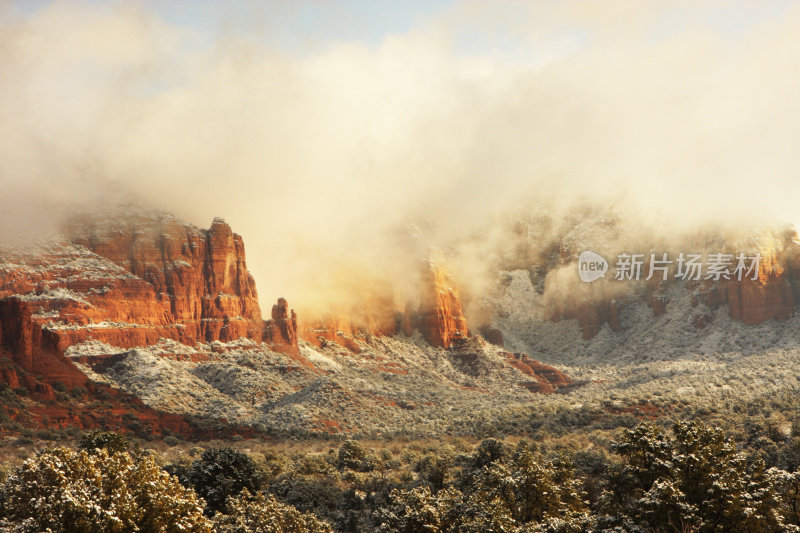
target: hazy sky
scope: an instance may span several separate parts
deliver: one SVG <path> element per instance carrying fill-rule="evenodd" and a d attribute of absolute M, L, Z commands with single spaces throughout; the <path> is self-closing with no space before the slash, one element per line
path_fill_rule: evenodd
<path fill-rule="evenodd" d="M 447 249 L 480 229 L 502 244 L 503 234 L 486 228 L 498 217 L 529 205 L 566 210 L 578 197 L 599 203 L 615 202 L 663 231 L 716 221 L 750 227 L 766 219 L 800 222 L 798 175 L 800 168 L 800 5 L 792 2 L 662 1 L 459 2 L 419 1 L 278 2 L 0 2 L 0 179 L 3 183 L 1 237 L 18 236 L 55 222 L 64 206 L 101 206 L 129 196 L 207 228 L 213 216 L 223 216 L 243 238 L 264 305 L 281 295 L 301 304 L 319 299 L 352 273 L 397 275 L 417 258 L 399 228 L 420 242 Z"/>

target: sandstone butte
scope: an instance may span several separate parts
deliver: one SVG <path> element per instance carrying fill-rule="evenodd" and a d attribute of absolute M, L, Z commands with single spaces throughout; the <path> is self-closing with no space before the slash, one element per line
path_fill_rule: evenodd
<path fill-rule="evenodd" d="M 299 358 L 299 336 L 316 344 L 329 340 L 359 350 L 354 339 L 369 335 L 390 335 L 418 330 L 431 345 L 448 348 L 454 340 L 468 336 L 467 325 L 456 290 L 440 265 L 425 263 L 419 307 L 397 310 L 391 292 L 377 292 L 358 305 L 360 312 L 349 315 L 323 314 L 304 323 L 298 336 L 298 317 L 283 297 L 272 307 L 270 320 L 262 320 L 254 279 L 247 270 L 243 240 L 221 219 L 215 219 L 208 230 L 198 229 L 166 215 L 155 217 L 149 214 L 117 218 L 84 216 L 70 220 L 65 226 L 66 241 L 33 252 L 7 253 L 0 274 L 0 341 L 23 370 L 49 375 L 58 368 L 59 379 L 69 385 L 86 381 L 67 361 L 45 361 L 38 353 L 62 354 L 69 346 L 91 339 L 125 348 L 155 344 L 159 338 L 169 338 L 191 346 L 197 342 L 228 341 L 243 337 L 266 343 L 274 350 Z"/>
<path fill-rule="evenodd" d="M 127 216 L 119 219 L 84 217 L 72 219 L 65 227 L 66 240 L 34 250 L 4 252 L 0 266 L 0 348 L 4 357 L 0 370 L 0 380 L 12 388 L 24 387 L 44 401 L 54 400 L 53 383 L 71 389 L 78 386 L 90 391 L 99 388 L 62 355 L 68 347 L 90 339 L 123 348 L 155 344 L 161 337 L 192 345 L 198 342 L 227 341 L 244 337 L 268 344 L 275 350 L 300 359 L 297 337 L 297 318 L 282 298 L 273 308 L 271 320 L 264 321 L 261 317 L 254 280 L 247 270 L 242 239 L 221 219 L 215 219 L 208 231 L 181 223 L 169 216 Z M 184 426 L 180 416 L 153 413 L 138 402 L 141 417 Z M 105 396 L 119 396 L 119 391 L 105 392 Z M 75 426 L 76 419 L 63 422 Z"/>
<path fill-rule="evenodd" d="M 221 219 L 215 219 L 207 231 L 185 224 L 170 216 L 146 213 L 121 216 L 79 216 L 65 223 L 63 240 L 25 250 L 0 251 L 0 382 L 14 389 L 25 388 L 36 402 L 29 412 L 10 412 L 13 420 L 34 417 L 42 427 L 120 427 L 132 415 L 155 433 L 165 430 L 196 436 L 199 431 L 179 415 L 157 412 L 144 406 L 137 398 L 91 381 L 63 354 L 68 347 L 91 339 L 122 348 L 152 345 L 165 337 L 191 346 L 199 342 L 228 341 L 244 337 L 267 344 L 272 350 L 286 354 L 303 366 L 314 368 L 300 353 L 298 341 L 301 337 L 315 344 L 332 341 L 359 352 L 357 340 L 369 335 L 411 334 L 417 329 L 431 345 L 447 348 L 469 335 L 456 288 L 440 266 L 426 262 L 422 270 L 422 292 L 419 305 L 396 308 L 391 292 L 379 290 L 358 305 L 360 311 L 349 316 L 325 314 L 298 327 L 298 317 L 282 297 L 272 307 L 269 320 L 262 320 L 254 279 L 247 270 L 243 240 Z M 110 407 L 102 413 L 83 410 L 55 394 L 54 385 L 63 390 L 82 389 L 89 399 L 100 397 Z M 554 388 L 537 376 L 536 390 L 549 391 Z M 227 434 L 252 434 L 249 428 L 225 428 Z M 533 377 L 531 366 L 520 362 L 514 364 Z"/>
<path fill-rule="evenodd" d="M 358 342 L 371 336 L 420 333 L 429 344 L 449 349 L 470 335 L 457 288 L 440 263 L 426 261 L 421 267 L 419 303 L 397 306 L 390 289 L 380 286 L 365 293 L 353 310 L 310 316 L 304 323 L 282 298 L 272 307 L 269 319 L 263 321 L 253 278 L 247 270 L 243 240 L 221 219 L 215 219 L 207 231 L 188 225 L 168 215 L 78 216 L 64 225 L 65 240 L 29 251 L 2 251 L 0 271 L 0 380 L 13 388 L 22 387 L 44 399 L 54 399 L 53 385 L 95 387 L 63 354 L 68 347 L 92 338 L 122 348 L 155 344 L 162 337 L 188 344 L 245 337 L 268 344 L 273 350 L 287 354 L 303 366 L 314 366 L 299 353 L 299 338 L 317 345 L 334 341 L 358 353 Z M 790 317 L 800 299 L 800 250 L 794 234 L 786 234 L 784 246 L 765 251 L 758 279 L 699 284 L 691 289 L 711 308 L 726 304 L 732 317 L 749 324 Z M 598 299 L 568 298 L 549 304 L 550 319 L 577 319 L 585 338 L 593 337 L 605 323 L 619 330 L 619 309 L 624 301 L 609 294 Z M 656 315 L 665 309 L 658 284 L 648 286 L 647 297 Z M 537 365 L 508 359 L 516 368 L 533 368 Z M 502 345 L 502 333 L 492 330 L 493 342 Z"/>

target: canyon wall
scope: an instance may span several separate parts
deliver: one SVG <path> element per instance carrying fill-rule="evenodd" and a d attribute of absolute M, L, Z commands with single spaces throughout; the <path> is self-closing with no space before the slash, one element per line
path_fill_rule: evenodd
<path fill-rule="evenodd" d="M 371 289 L 351 308 L 339 313 L 333 312 L 307 316 L 301 320 L 301 338 L 318 346 L 326 342 L 335 342 L 355 352 L 360 351 L 355 339 L 365 339 L 370 336 L 393 335 L 401 333 L 410 336 L 416 331 L 420 332 L 425 340 L 432 346 L 450 348 L 454 341 L 469 336 L 467 321 L 463 313 L 457 289 L 441 264 L 426 260 L 420 267 L 419 303 L 409 302 L 401 304 L 397 302 L 389 285 L 378 285 L 379 289 Z"/>
<path fill-rule="evenodd" d="M 759 248 L 760 259 L 757 277 L 743 276 L 741 280 L 732 275 L 718 280 L 706 279 L 687 281 L 684 288 L 692 293 L 692 306 L 696 307 L 702 303 L 711 310 L 726 306 L 731 317 L 749 325 L 755 325 L 770 320 L 784 320 L 792 316 L 800 303 L 800 250 L 796 233 L 789 231 L 779 239 L 771 235 L 764 240 L 773 244 Z M 622 287 L 627 281 L 603 281 L 588 285 L 576 280 L 571 290 L 554 290 L 549 294 L 545 286 L 544 316 L 551 320 L 576 319 L 584 339 L 592 339 L 605 324 L 613 331 L 621 331 L 620 311 L 633 298 L 643 299 L 653 311 L 654 315 L 662 314 L 668 303 L 665 293 L 666 287 L 677 282 L 672 276 L 667 281 L 657 278 L 644 282 L 634 289 L 634 283 L 627 287 Z M 702 328 L 712 319 L 711 315 L 697 315 L 694 321 L 695 327 Z M 574 269 L 574 259 L 563 258 L 564 264 Z"/>

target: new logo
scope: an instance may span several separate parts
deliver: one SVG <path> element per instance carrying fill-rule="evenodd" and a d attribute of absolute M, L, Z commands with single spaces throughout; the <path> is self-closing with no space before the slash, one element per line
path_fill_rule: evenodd
<path fill-rule="evenodd" d="M 608 262 L 600 255 L 592 251 L 586 250 L 581 253 L 578 260 L 578 273 L 581 280 L 588 283 L 604 277 L 608 269 Z"/>

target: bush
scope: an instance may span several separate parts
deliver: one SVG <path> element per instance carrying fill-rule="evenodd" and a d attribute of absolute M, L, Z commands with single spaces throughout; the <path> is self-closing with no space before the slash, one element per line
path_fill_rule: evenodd
<path fill-rule="evenodd" d="M 421 479 L 428 483 L 434 494 L 443 489 L 451 480 L 450 469 L 452 466 L 453 460 L 451 456 L 444 454 L 439 450 L 440 453 L 431 453 L 424 456 L 414 465 L 414 469 L 419 475 Z"/>
<path fill-rule="evenodd" d="M 547 461 L 534 453 L 526 442 L 521 442 L 508 459 L 497 458 L 486 465 L 473 477 L 473 483 L 467 488 L 458 513 L 462 528 L 469 530 L 493 530 L 505 528 L 508 524 L 525 525 L 533 524 L 547 526 L 542 530 L 578 533 L 585 530 L 589 520 L 578 481 L 575 477 L 571 463 L 559 457 Z"/>
<path fill-rule="evenodd" d="M 262 492 L 252 496 L 247 489 L 243 489 L 239 496 L 228 500 L 225 514 L 221 513 L 216 514 L 213 521 L 216 533 L 332 533 L 331 526 L 309 513 L 302 513 L 292 506 L 280 503 L 271 495 L 267 497 Z"/>
<path fill-rule="evenodd" d="M 451 530 L 455 522 L 455 511 L 462 495 L 456 490 L 451 488 L 434 495 L 428 487 L 420 487 L 409 490 L 395 490 L 391 493 L 389 506 L 379 512 L 381 523 L 379 531 L 384 532 L 392 532 L 413 533 L 422 531 L 439 532 Z"/>
<path fill-rule="evenodd" d="M 479 469 L 505 457 L 506 452 L 504 444 L 496 439 L 492 438 L 483 440 L 473 454 L 473 468 Z"/>
<path fill-rule="evenodd" d="M 345 469 L 360 470 L 363 462 L 367 458 L 367 453 L 364 447 L 359 442 L 352 440 L 348 440 L 339 448 L 337 459 L 337 468 L 341 470 Z"/>
<path fill-rule="evenodd" d="M 128 450 L 130 446 L 128 439 L 119 433 L 96 430 L 91 432 L 87 433 L 82 436 L 78 445 L 78 449 L 85 450 L 90 453 L 94 453 L 98 450 L 104 449 L 111 455 L 118 452 L 123 452 Z"/>
<path fill-rule="evenodd" d="M 373 454 L 369 453 L 360 442 L 353 440 L 348 440 L 343 443 L 338 452 L 336 465 L 339 470 L 343 470 L 347 469 L 359 472 L 370 472 L 380 467 L 380 460 Z"/>
<path fill-rule="evenodd" d="M 228 448 L 213 448 L 203 452 L 200 459 L 193 462 L 189 470 L 187 478 L 190 486 L 206 501 L 206 514 L 211 517 L 216 512 L 221 510 L 229 497 L 237 495 L 245 488 L 253 494 L 262 488 L 263 480 L 255 461 L 244 453 Z"/>
<path fill-rule="evenodd" d="M 73 398 L 77 399 L 81 399 L 85 397 L 88 392 L 84 387 L 76 386 L 71 389 L 70 394 Z"/>
<path fill-rule="evenodd" d="M 31 532 L 47 530 L 56 533 L 91 533 L 101 531 L 133 532 L 138 531 L 171 533 L 181 531 L 211 533 L 210 522 L 202 515 L 202 505 L 193 492 L 184 488 L 174 479 L 160 469 L 151 456 L 141 455 L 134 460 L 127 452 L 110 453 L 104 448 L 77 452 L 64 448 L 42 450 L 14 471 L 0 488 L 0 516 L 17 526 L 18 530 Z"/>
<path fill-rule="evenodd" d="M 688 423 L 678 422 L 673 427 L 673 437 L 669 437 L 659 428 L 651 424 L 642 424 L 633 430 L 626 431 L 622 441 L 614 444 L 613 449 L 623 457 L 624 465 L 610 476 L 608 492 L 603 496 L 609 524 L 619 523 L 619 517 L 627 517 L 642 528 L 655 531 L 678 530 L 688 526 L 699 532 L 724 531 L 731 532 L 784 531 L 783 518 L 778 511 L 782 503 L 780 494 L 775 485 L 776 475 L 767 472 L 760 460 L 748 465 L 746 458 L 721 431 L 696 422 Z"/>

